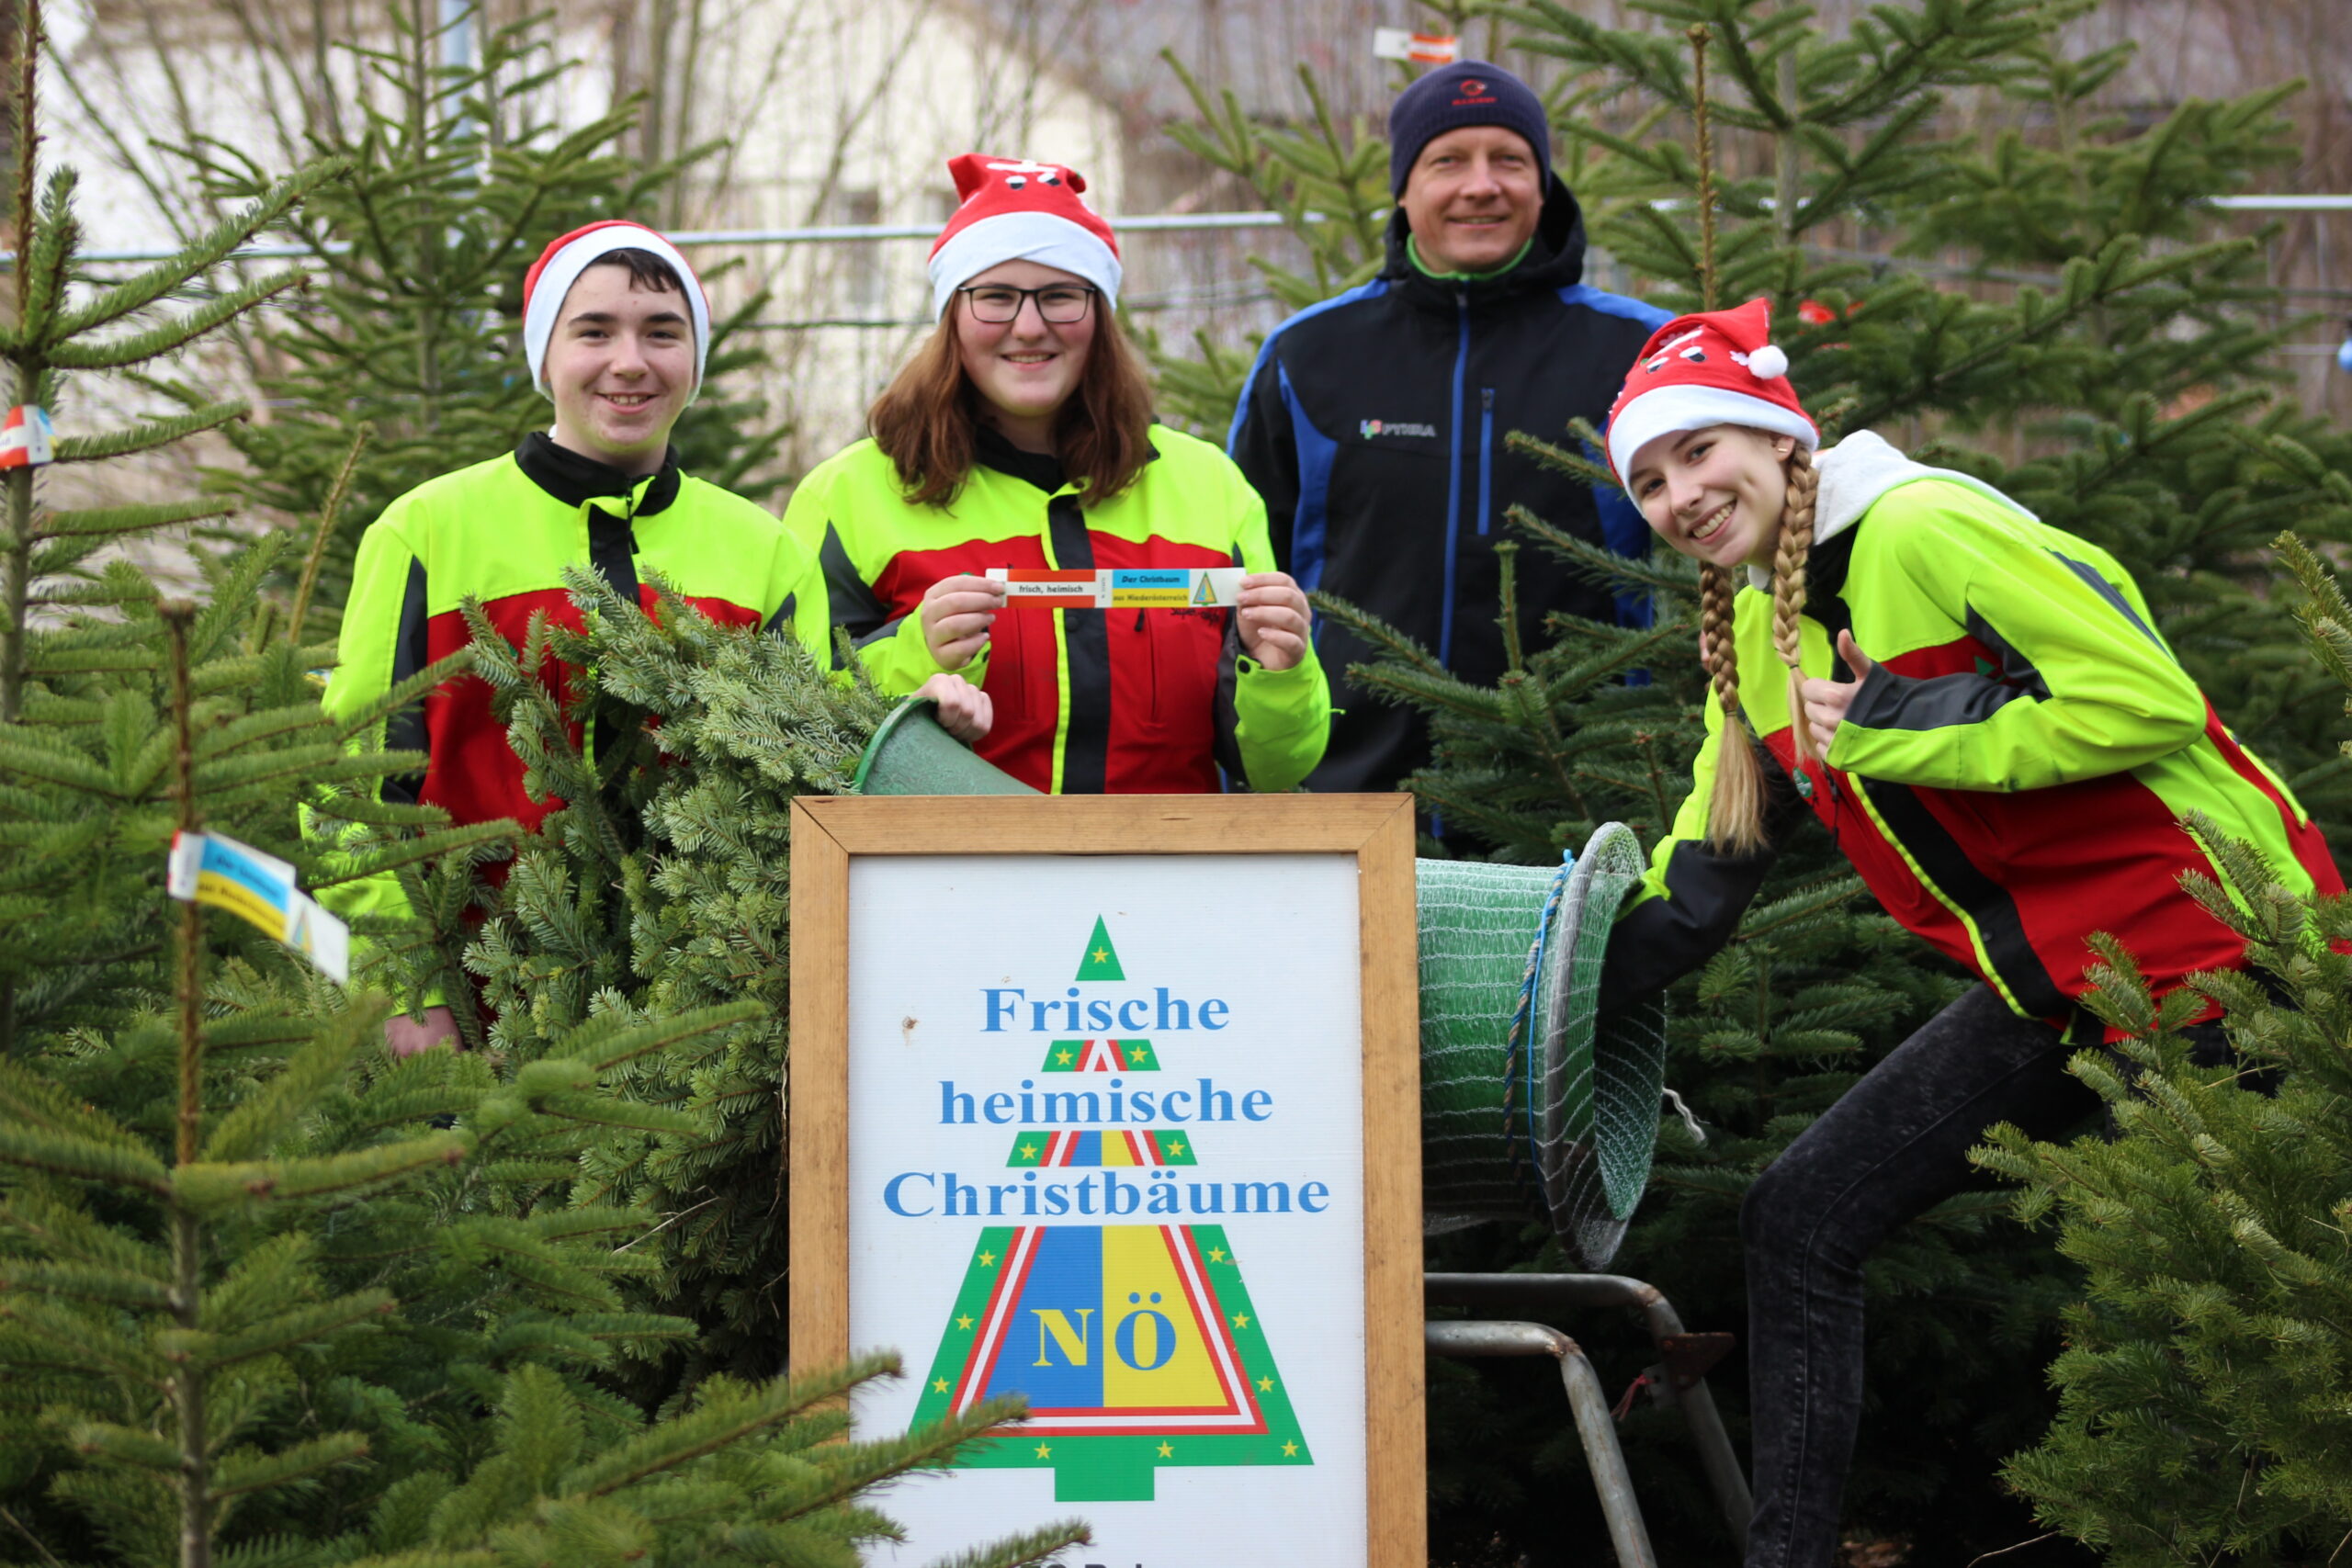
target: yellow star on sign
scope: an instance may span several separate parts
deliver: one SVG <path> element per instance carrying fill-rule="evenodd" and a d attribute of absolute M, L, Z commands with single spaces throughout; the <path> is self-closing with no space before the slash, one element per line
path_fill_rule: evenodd
<path fill-rule="evenodd" d="M 1249 1320 L 1248 1314 L 1235 1314 L 1232 1320 L 1235 1327 L 1239 1328 L 1247 1326 Z"/>
<path fill-rule="evenodd" d="M 1031 1144 L 1025 1144 L 1021 1146 L 1020 1152 L 1023 1158 L 1026 1159 L 1035 1157 L 1037 1152 L 1036 1147 Z"/>
<path fill-rule="evenodd" d="M 949 1393 L 949 1384 L 944 1379 L 934 1379 L 933 1384 L 933 1391 L 942 1393 Z"/>
<path fill-rule="evenodd" d="M 1035 1450 L 1035 1456 L 1041 1459 L 1050 1458 L 1050 1446 L 1041 1444 Z"/>
<path fill-rule="evenodd" d="M 1129 1059 L 1131 1063 L 1140 1063 L 1148 1059 L 1149 1054 L 1148 1045 L 1139 1044 L 1129 1051 Z"/>
<path fill-rule="evenodd" d="M 1212 1248 L 1208 1256 L 1211 1262 L 1226 1262 L 1226 1255 L 1223 1248 Z"/>
<path fill-rule="evenodd" d="M 1168 1152 L 1172 1156 L 1181 1156 L 1185 1151 L 1184 1145 L 1180 1141 L 1168 1145 Z"/>
<path fill-rule="evenodd" d="M 956 1325 L 959 1329 L 969 1330 L 973 1325 L 974 1320 L 968 1315 L 959 1315 L 956 1320 Z"/>
<path fill-rule="evenodd" d="M 997 1256 L 993 1253 L 984 1251 L 978 1257 L 979 1263 L 984 1267 L 992 1267 Z"/>
<path fill-rule="evenodd" d="M 1163 1458 L 1172 1458 L 1172 1446 L 1164 1441 L 1157 1448 L 1158 1456 Z"/>
<path fill-rule="evenodd" d="M 1273 1381 L 1270 1378 L 1262 1377 L 1258 1380 L 1258 1386 L 1261 1392 L 1271 1392 L 1273 1386 Z"/>
<path fill-rule="evenodd" d="M 1065 1048 L 1057 1054 L 1057 1063 L 1063 1065 L 1069 1065 L 1072 1060 L 1072 1054 Z"/>
<path fill-rule="evenodd" d="M 1109 955 L 1107 949 L 1097 948 L 1092 953 L 1092 961 L 1099 964 L 1107 962 Z"/>
<path fill-rule="evenodd" d="M 1298 1451 L 1298 1445 L 1294 1441 L 1286 1441 L 1282 1447 L 1282 1452 L 1284 1457 L 1295 1457 Z"/>

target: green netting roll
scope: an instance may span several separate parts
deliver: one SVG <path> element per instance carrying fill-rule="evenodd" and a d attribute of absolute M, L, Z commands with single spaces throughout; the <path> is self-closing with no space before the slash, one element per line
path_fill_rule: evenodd
<path fill-rule="evenodd" d="M 1663 1002 L 1654 998 L 1600 1023 L 1596 1003 L 1611 931 L 1623 902 L 1638 888 L 1646 866 L 1637 837 L 1621 823 L 1598 828 L 1570 874 L 1552 936 L 1562 959 L 1551 971 L 1532 1013 L 1546 1048 L 1535 1091 L 1536 1166 L 1553 1229 L 1578 1268 L 1599 1270 L 1610 1261 L 1645 1190 L 1653 1158 L 1663 1085 L 1665 1038 Z"/>
<path fill-rule="evenodd" d="M 1546 1217 L 1578 1269 L 1605 1267 L 1647 1182 L 1663 1086 L 1663 1009 L 1652 1001 L 1597 1027 L 1598 985 L 1613 919 L 1645 870 L 1637 839 L 1620 823 L 1600 827 L 1571 866 L 1546 868 L 1424 860 L 1418 863 L 1422 1065 L 1424 1208 L 1432 1233 L 1492 1218 Z"/>
<path fill-rule="evenodd" d="M 985 761 L 937 723 L 935 704 L 929 698 L 909 697 L 885 717 L 871 739 L 854 773 L 851 792 L 867 795 L 1037 795 L 1037 791 Z"/>
<path fill-rule="evenodd" d="M 1524 1177 L 1529 1147 L 1515 1138 L 1506 1112 L 1511 1077 L 1508 1034 L 1519 1005 L 1537 926 L 1556 879 L 1556 868 L 1422 859 L 1417 863 L 1421 1063 L 1423 1201 L 1430 1230 L 1442 1230 L 1489 1218 L 1525 1216 L 1532 1195 Z"/>

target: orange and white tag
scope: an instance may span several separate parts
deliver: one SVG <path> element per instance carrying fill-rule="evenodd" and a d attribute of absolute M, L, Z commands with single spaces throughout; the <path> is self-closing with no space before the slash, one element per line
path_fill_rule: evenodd
<path fill-rule="evenodd" d="M 1376 58 L 1390 59 L 1423 64 L 1447 64 L 1455 62 L 1460 55 L 1459 40 L 1455 36 L 1420 33 L 1403 28 L 1379 28 L 1374 29 L 1373 52 Z"/>
<path fill-rule="evenodd" d="M 1102 569 L 1074 570 L 999 568 L 987 570 L 988 579 L 1007 584 L 1008 607 L 1023 604 L 1048 608 L 1217 608 L 1236 605 L 1247 570 L 1244 567 L 1199 569 Z"/>
<path fill-rule="evenodd" d="M 0 425 L 0 469 L 45 466 L 53 462 L 54 431 L 47 411 L 37 405 L 23 405 L 9 409 Z"/>

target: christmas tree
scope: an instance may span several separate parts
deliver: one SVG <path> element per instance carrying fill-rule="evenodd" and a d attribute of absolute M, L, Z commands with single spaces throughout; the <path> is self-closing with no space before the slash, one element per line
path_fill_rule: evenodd
<path fill-rule="evenodd" d="M 2063 1250 L 2087 1273 L 2086 1299 L 2066 1312 L 2067 1346 L 2052 1369 L 2063 1414 L 2039 1445 L 2011 1461 L 2007 1474 L 2045 1524 L 2103 1549 L 2109 1562 L 2134 1568 L 2216 1561 L 2322 1562 L 2352 1529 L 2352 1330 L 2346 1327 L 2346 1219 L 2352 1216 L 2352 1143 L 2342 1110 L 2352 1089 L 2352 962 L 2342 950 L 2352 929 L 2352 899 L 2299 897 L 2277 886 L 2256 854 L 2197 823 L 2199 835 L 2220 848 L 2240 898 L 2202 878 L 2191 887 L 2207 908 L 2246 940 L 2254 972 L 2216 975 L 2154 1002 L 2120 942 L 2106 943 L 2095 1007 L 2132 1036 L 2112 1057 L 2085 1055 L 2075 1069 L 2108 1101 L 2116 1134 L 2064 1146 L 2033 1143 L 2007 1128 L 1981 1158 L 2028 1187 L 2019 1207 L 2028 1219 L 2055 1219 Z M 2291 536 L 2279 543 L 2308 595 L 2301 609 L 2319 666 L 2352 691 L 2352 611 L 2329 568 Z M 2209 997 L 2224 1004 L 2236 1063 L 2195 1060 L 2180 1027 Z M 2352 485 L 2336 475 L 2328 490 L 2352 503 Z"/>
<path fill-rule="evenodd" d="M 275 532 L 198 555 L 209 603 L 170 600 L 106 544 L 219 514 L 218 501 L 153 502 L 74 511 L 44 506 L 45 468 L 153 450 L 239 417 L 239 404 L 51 440 L 45 409 L 72 420 L 66 377 L 153 365 L 300 282 L 281 272 L 174 309 L 188 283 L 345 170 L 329 160 L 292 176 L 166 263 L 112 287 L 80 280 L 70 170 L 39 177 L 34 92 L 40 14 L 28 3 L 15 60 L 18 265 L 0 357 L 17 402 L 0 467 L 0 1510 L 12 1562 L 484 1568 L 496 1562 L 843 1564 L 892 1527 L 864 1500 L 876 1483 L 952 1456 L 1016 1409 L 992 1401 L 906 1438 L 843 1444 L 841 1398 L 896 1365 L 887 1355 L 786 1377 L 710 1378 L 659 1413 L 617 1395 L 629 1367 L 695 1337 L 691 1322 L 640 1308 L 630 1289 L 662 1266 L 644 1241 L 659 1216 L 582 1179 L 582 1157 L 616 1132 L 678 1135 L 697 1124 L 618 1087 L 633 1065 L 745 1023 L 756 1004 L 590 1019 L 547 1032 L 527 1062 L 444 1050 L 396 1060 L 381 1049 L 384 994 L 333 983 L 258 926 L 165 897 L 167 852 L 224 832 L 309 886 L 382 869 L 465 882 L 476 853 L 514 837 L 509 824 L 448 830 L 436 812 L 374 804 L 371 784 L 418 766 L 415 754 L 356 751 L 321 711 L 313 671 L 333 651 L 303 640 L 304 614 L 264 589 L 294 541 Z M 1011 1568 L 1083 1537 L 1067 1525 L 980 1551 L 970 1561 Z M 364 832 L 318 847 L 300 833 L 295 803 Z M 418 699 L 464 656 L 386 695 L 383 709 Z M 254 892 L 218 895 L 260 912 Z"/>
<path fill-rule="evenodd" d="M 594 573 L 574 570 L 566 580 L 586 622 L 584 635 L 553 630 L 518 652 L 477 626 L 478 670 L 491 682 L 533 792 L 563 801 L 523 848 L 463 962 L 497 1017 L 488 1043 L 511 1059 L 530 1061 L 590 1017 L 661 1018 L 715 1005 L 757 1004 L 751 1022 L 632 1063 L 616 1081 L 632 1099 L 689 1119 L 671 1133 L 618 1130 L 586 1154 L 588 1190 L 648 1204 L 665 1218 L 656 1247 L 665 1269 L 650 1299 L 698 1323 L 706 1337 L 655 1371 L 639 1392 L 652 1402 L 715 1370 L 752 1376 L 771 1371 L 782 1356 L 786 1207 L 780 1183 L 789 987 L 789 808 L 798 794 L 846 792 L 865 743 L 891 705 L 865 683 L 839 682 L 794 640 L 717 625 L 665 593 L 656 615 L 620 599 Z M 569 715 L 536 675 L 549 657 L 594 672 Z M 605 736 L 592 761 L 572 737 Z"/>
<path fill-rule="evenodd" d="M 2066 59 L 2058 29 L 2088 4 L 2001 0 L 1873 6 L 1839 28 L 1769 0 L 1655 0 L 1625 28 L 1543 0 L 1491 13 L 1544 88 L 1563 143 L 1557 164 L 1628 290 L 1673 310 L 1768 296 L 1795 384 L 1829 434 L 1875 426 L 1923 460 L 1974 473 L 2133 565 L 2180 657 L 2324 821 L 2352 819 L 2330 682 L 2301 653 L 2262 545 L 2286 523 L 2335 545 L 2352 524 L 2335 487 L 2352 464 L 2352 443 L 2278 399 L 2263 355 L 2277 342 L 2256 243 L 2219 237 L 2204 197 L 2239 189 L 2281 157 L 2280 89 L 2130 122 L 2099 107 L 2128 51 Z M 1658 1177 L 1617 1266 L 1662 1285 L 1695 1327 L 1742 1324 L 1736 1207 L 1751 1174 L 1961 986 L 1869 904 L 1826 839 L 1795 839 L 1733 945 L 1674 992 L 1671 1077 L 1710 1134 L 1703 1147 L 1668 1120 Z M 1510 520 L 1531 547 L 1558 551 L 1660 609 L 1647 632 L 1562 620 L 1491 689 L 1458 682 L 1431 656 L 1341 603 L 1317 604 L 1385 649 L 1364 682 L 1430 714 L 1439 754 L 1412 787 L 1448 825 L 1446 852 L 1547 863 L 1612 818 L 1655 839 L 1687 787 L 1702 692 L 1686 562 L 1622 562 L 1520 513 Z M 1998 1192 L 1958 1196 L 1900 1235 L 1870 1266 L 1870 1404 L 1848 1503 L 1851 1523 L 1970 1557 L 2040 1533 L 1993 1477 L 2001 1455 L 2035 1439 L 2049 1417 L 2039 1370 L 2057 1349 L 2048 1326 L 2078 1279 L 2042 1238 L 2003 1223 Z M 1512 1368 L 1433 1373 L 1431 1444 L 1439 1538 L 1473 1561 L 1495 1537 L 1546 1562 L 1565 1535 L 1548 1472 L 1581 1468 L 1548 1393 Z M 1202 123 L 1179 137 L 1287 217 L 1315 276 L 1267 274 L 1286 304 L 1329 293 L 1374 266 L 1383 146 L 1362 124 L 1342 130 L 1315 96 L 1297 127 L 1261 127 L 1201 86 Z M 1723 1550 L 1672 1411 L 1635 1409 L 1624 1431 L 1661 1554 Z M 1199 428 L 1221 432 L 1250 356 L 1229 345 L 1186 355 L 1159 345 L 1166 400 Z M 1470 1232 L 1437 1244 L 1431 1267 L 1557 1265 L 1542 1235 Z M 1512 433 L 1516 447 L 1603 485 L 1580 429 Z M 1619 1377 L 1653 1358 L 1636 1337 L 1581 1317 L 1571 1329 Z M 1743 1400 L 1736 1359 L 1714 1380 L 1736 1432 Z M 1534 1448 L 1532 1472 L 1496 1461 Z"/>

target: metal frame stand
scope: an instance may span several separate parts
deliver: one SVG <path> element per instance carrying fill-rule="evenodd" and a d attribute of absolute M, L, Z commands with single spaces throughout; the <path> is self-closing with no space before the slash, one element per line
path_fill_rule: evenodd
<path fill-rule="evenodd" d="M 1645 1281 L 1613 1275 L 1426 1274 L 1424 1280 L 1425 1304 L 1504 1310 L 1551 1316 L 1566 1308 L 1615 1307 L 1640 1311 L 1662 1360 L 1644 1373 L 1654 1397 L 1681 1409 L 1720 1510 L 1740 1551 L 1746 1550 L 1753 1497 L 1702 1375 L 1732 1348 L 1729 1334 L 1688 1334 L 1665 1294 Z M 1567 1335 L 1537 1322 L 1446 1322 L 1425 1324 L 1425 1341 L 1430 1353 L 1460 1358 L 1549 1355 L 1560 1360 L 1566 1394 L 1620 1562 L 1626 1568 L 1655 1568 L 1655 1560 L 1599 1377 L 1581 1349 Z"/>

